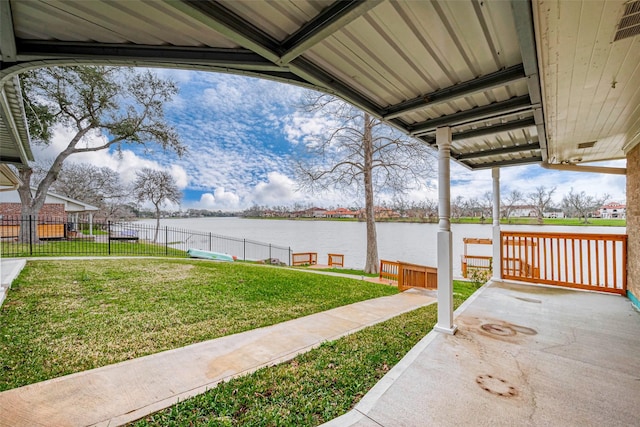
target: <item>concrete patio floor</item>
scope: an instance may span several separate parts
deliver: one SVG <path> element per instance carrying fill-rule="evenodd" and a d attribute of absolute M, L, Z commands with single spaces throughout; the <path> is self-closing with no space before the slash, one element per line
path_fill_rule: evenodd
<path fill-rule="evenodd" d="M 544 426 L 640 426 L 640 315 L 625 297 L 558 288 L 495 282 L 486 285 L 457 310 L 456 323 L 460 330 L 453 336 L 431 332 L 364 397 L 353 411 L 325 425 L 330 426 Z"/>

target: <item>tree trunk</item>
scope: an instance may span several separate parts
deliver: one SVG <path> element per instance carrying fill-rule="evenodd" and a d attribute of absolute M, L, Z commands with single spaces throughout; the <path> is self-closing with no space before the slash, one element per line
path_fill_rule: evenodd
<path fill-rule="evenodd" d="M 377 237 L 375 219 L 374 203 L 373 180 L 372 172 L 373 168 L 373 150 L 372 127 L 372 119 L 366 112 L 364 115 L 364 132 L 363 136 L 364 156 L 364 179 L 365 201 L 366 223 L 367 245 L 366 256 L 365 273 L 378 273 L 379 264 L 377 244 Z"/>
<path fill-rule="evenodd" d="M 21 213 L 23 221 L 27 224 L 29 216 L 33 218 L 34 224 L 37 224 L 39 213 L 45 202 L 50 186 L 56 181 L 64 163 L 67 157 L 74 153 L 76 145 L 82 138 L 92 127 L 90 126 L 78 131 L 69 144 L 55 159 L 46 175 L 38 185 L 34 196 L 31 189 L 31 179 L 34 171 L 29 167 L 23 167 L 19 169 L 19 176 L 22 182 L 18 189 L 18 193 L 21 201 Z M 29 233 L 29 227 L 21 227 L 20 238 L 20 242 L 38 242 L 37 230 L 37 226 L 31 228 L 31 233 Z M 63 217 L 62 221 L 66 220 Z"/>
<path fill-rule="evenodd" d="M 39 243 L 37 223 L 38 224 L 39 213 L 47 196 L 41 197 L 33 196 L 30 186 L 33 169 L 26 167 L 19 169 L 19 176 L 23 184 L 18 187 L 18 192 L 21 202 L 21 217 L 19 238 L 19 242 L 24 243 Z"/>
<path fill-rule="evenodd" d="M 156 243 L 158 238 L 160 223 L 160 218 L 161 214 L 159 205 L 156 205 L 156 226 L 154 238 L 153 242 Z"/>

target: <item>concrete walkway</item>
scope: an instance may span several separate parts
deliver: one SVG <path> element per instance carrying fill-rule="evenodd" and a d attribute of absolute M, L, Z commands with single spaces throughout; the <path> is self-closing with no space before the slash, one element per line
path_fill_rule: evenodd
<path fill-rule="evenodd" d="M 361 401 L 351 412 L 326 424 L 331 427 L 454 426 L 640 426 L 640 315 L 625 297 L 540 286 L 531 286 L 499 282 L 486 285 L 458 309 L 456 320 L 459 330 L 454 336 L 431 332 L 402 359 Z"/>
<path fill-rule="evenodd" d="M 398 315 L 435 302 L 435 296 L 432 292 L 416 290 L 357 303 L 278 324 L 100 368 L 38 383 L 0 393 L 0 426 L 114 426 L 129 422 L 203 392 L 232 377 L 251 372 L 261 367 L 285 361 L 326 341 L 335 339 Z"/>
<path fill-rule="evenodd" d="M 27 260 L 21 259 L 0 259 L 0 306 L 1 306 L 12 283 L 25 266 Z"/>

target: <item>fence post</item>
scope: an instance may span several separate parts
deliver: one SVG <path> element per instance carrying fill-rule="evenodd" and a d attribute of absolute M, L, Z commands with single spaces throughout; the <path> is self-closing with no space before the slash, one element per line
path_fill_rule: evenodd
<path fill-rule="evenodd" d="M 33 255 L 33 216 L 31 215 L 29 215 L 29 243 L 30 255 Z"/>
<path fill-rule="evenodd" d="M 292 251 L 290 246 L 289 248 L 288 251 L 288 265 L 291 266 Z"/>
<path fill-rule="evenodd" d="M 168 226 L 165 226 L 165 256 L 168 256 Z"/>
<path fill-rule="evenodd" d="M 243 239 L 243 260 L 246 261 L 246 239 Z"/>
<path fill-rule="evenodd" d="M 111 252 L 111 221 L 109 220 L 107 224 L 108 226 L 108 253 L 110 256 Z"/>
<path fill-rule="evenodd" d="M 270 261 L 272 257 L 272 246 L 273 245 L 269 244 L 269 257 Z"/>
<path fill-rule="evenodd" d="M 212 251 L 212 234 L 210 231 L 209 236 L 209 251 Z"/>

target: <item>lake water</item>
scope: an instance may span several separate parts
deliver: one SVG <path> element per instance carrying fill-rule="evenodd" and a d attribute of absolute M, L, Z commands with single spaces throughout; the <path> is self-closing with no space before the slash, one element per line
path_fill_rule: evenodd
<path fill-rule="evenodd" d="M 281 220 L 231 218 L 191 218 L 187 219 L 161 219 L 161 226 L 175 227 L 189 230 L 206 232 L 243 239 L 244 238 L 291 248 L 295 252 L 317 252 L 319 264 L 327 264 L 327 253 L 339 253 L 345 255 L 345 267 L 362 269 L 365 263 L 366 249 L 366 223 L 360 222 Z M 437 266 L 437 224 L 407 223 L 377 223 L 379 259 L 398 260 L 430 266 Z M 484 238 L 492 238 L 492 224 L 452 224 L 453 248 L 453 272 L 456 277 L 461 275 L 460 259 L 464 249 L 462 239 L 467 237 Z M 502 225 L 502 230 L 523 231 L 616 234 L 622 234 L 626 232 L 624 227 L 527 226 Z M 491 255 L 491 247 L 482 245 L 473 247 L 473 255 Z M 142 220 L 143 223 L 155 224 L 155 220 Z"/>

